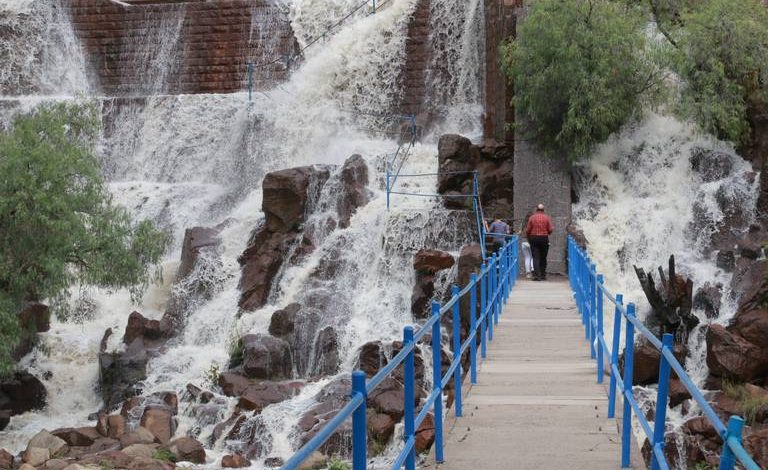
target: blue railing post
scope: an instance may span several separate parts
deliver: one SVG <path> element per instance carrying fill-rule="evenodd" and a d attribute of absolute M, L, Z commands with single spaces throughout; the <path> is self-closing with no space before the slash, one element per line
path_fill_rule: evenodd
<path fill-rule="evenodd" d="M 367 463 L 367 435 L 366 412 L 366 400 L 363 399 L 360 406 L 353 412 L 352 420 L 353 446 L 352 452 L 353 456 L 353 470 L 365 470 Z M 357 370 L 352 373 L 352 395 L 360 395 L 364 398 L 367 396 L 366 391 L 366 383 L 365 385 L 366 376 L 364 372 Z"/>
<path fill-rule="evenodd" d="M 487 351 L 486 350 L 487 347 L 486 342 L 487 326 L 488 324 L 486 319 L 487 297 L 487 283 L 488 275 L 487 266 L 484 260 L 481 266 L 481 271 L 480 284 L 481 288 L 480 297 L 480 317 L 481 351 L 481 358 L 485 359 Z"/>
<path fill-rule="evenodd" d="M 597 297 L 596 301 L 597 331 L 596 335 L 597 341 L 596 347 L 597 349 L 597 360 L 598 364 L 597 373 L 597 383 L 602 384 L 604 379 L 604 351 L 600 339 L 604 339 L 603 311 L 604 305 L 604 297 L 602 287 L 604 283 L 604 278 L 602 274 L 597 275 L 596 293 Z"/>
<path fill-rule="evenodd" d="M 664 350 L 672 351 L 674 346 L 674 339 L 673 335 L 668 333 L 663 335 L 658 384 L 657 397 L 652 446 L 652 451 L 658 445 L 663 449 L 665 442 L 665 433 L 666 415 L 669 392 L 669 387 L 671 367 L 669 362 L 664 355 Z M 651 454 L 651 470 L 657 470 L 660 468 L 659 463 L 653 451 Z"/>
<path fill-rule="evenodd" d="M 621 325 L 622 318 L 621 307 L 623 304 L 623 294 L 616 294 L 616 305 L 614 314 L 613 333 L 611 355 L 611 367 L 608 412 L 608 418 L 615 418 L 617 378 L 614 370 L 618 370 L 619 347 L 620 343 Z"/>
<path fill-rule="evenodd" d="M 460 301 L 459 294 L 460 290 L 457 285 L 452 285 L 452 295 L 456 300 L 452 308 L 453 322 L 453 360 L 459 362 L 454 370 L 454 383 L 455 391 L 454 408 L 456 417 L 462 417 L 461 394 L 461 342 L 460 333 L 461 329 L 460 316 Z"/>
<path fill-rule="evenodd" d="M 494 293 L 493 291 L 494 299 L 494 324 L 498 326 L 499 315 L 501 308 L 500 290 L 501 288 L 501 259 L 498 253 L 494 253 L 495 266 L 494 271 Z"/>
<path fill-rule="evenodd" d="M 488 283 L 487 294 L 488 298 L 486 304 L 488 311 L 488 316 L 487 320 L 488 326 L 488 340 L 493 342 L 494 322 L 494 315 L 495 307 L 494 303 L 495 281 L 495 260 L 492 255 L 488 264 Z"/>
<path fill-rule="evenodd" d="M 633 392 L 633 367 L 634 345 L 634 326 L 630 319 L 635 316 L 635 304 L 629 303 L 627 307 L 627 319 L 625 343 L 624 368 L 623 380 L 624 382 L 624 392 L 622 424 L 622 468 L 630 468 L 630 458 L 631 444 L 633 439 L 632 432 L 632 410 L 629 398 Z"/>
<path fill-rule="evenodd" d="M 440 304 L 433 300 L 431 305 L 432 317 L 437 317 L 432 327 L 432 351 L 433 373 L 433 392 L 438 392 L 434 405 L 435 439 L 434 445 L 435 449 L 435 459 L 438 464 L 444 462 L 443 443 L 443 413 L 442 390 L 441 384 L 442 380 L 441 336 L 440 313 Z"/>
<path fill-rule="evenodd" d="M 728 443 L 729 438 L 735 438 L 740 444 L 742 441 L 742 430 L 744 425 L 744 421 L 741 417 L 735 416 L 731 416 L 728 422 L 727 431 L 725 436 L 723 436 L 724 444 L 720 459 L 718 470 L 733 470 L 737 459 Z"/>
<path fill-rule="evenodd" d="M 415 372 L 414 331 L 412 325 L 404 327 L 403 348 L 411 348 L 410 352 L 407 356 L 404 363 L 404 434 L 403 438 L 406 443 L 412 438 L 415 438 Z M 405 461 L 405 466 L 406 470 L 415 470 L 415 446 L 412 446 Z"/>
<path fill-rule="evenodd" d="M 476 320 L 477 312 L 477 274 L 473 273 L 470 276 L 471 289 L 470 290 L 470 334 L 475 333 L 477 324 Z M 477 333 L 475 337 L 470 343 L 471 383 L 473 384 L 477 384 L 477 367 L 476 363 Z"/>
<path fill-rule="evenodd" d="M 592 359 L 596 359 L 596 342 L 597 338 L 596 331 L 597 314 L 596 309 L 596 287 L 597 283 L 596 278 L 596 265 L 591 262 L 589 270 L 589 285 L 590 307 L 590 329 L 589 327 L 590 335 L 590 354 Z"/>

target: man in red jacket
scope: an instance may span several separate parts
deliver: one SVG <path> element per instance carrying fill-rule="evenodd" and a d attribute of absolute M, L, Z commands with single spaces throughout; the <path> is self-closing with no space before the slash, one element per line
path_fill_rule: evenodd
<path fill-rule="evenodd" d="M 549 236 L 553 231 L 553 225 L 551 219 L 544 211 L 545 209 L 543 204 L 539 204 L 535 213 L 530 217 L 526 226 L 525 231 L 531 246 L 534 264 L 534 281 L 542 281 L 546 279 L 547 257 L 549 246 Z"/>

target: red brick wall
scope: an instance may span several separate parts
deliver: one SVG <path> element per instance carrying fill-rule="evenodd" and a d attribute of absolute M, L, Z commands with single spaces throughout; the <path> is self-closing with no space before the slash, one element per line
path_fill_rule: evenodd
<path fill-rule="evenodd" d="M 294 53 L 297 46 L 285 11 L 266 0 L 223 0 L 215 2 L 187 1 L 134 1 L 132 6 L 125 6 L 106 0 L 68 0 L 70 15 L 75 31 L 84 47 L 87 59 L 98 80 L 99 90 L 108 95 L 140 95 L 153 92 L 172 93 L 223 93 L 245 90 L 247 86 L 246 62 L 261 64 L 281 56 Z M 284 62 L 256 68 L 254 74 L 254 89 L 266 88 L 288 77 L 287 70 Z M 163 49 L 158 42 L 163 25 L 179 32 L 164 46 L 170 52 L 164 61 L 156 61 L 158 50 Z M 152 61 L 167 64 L 168 70 L 163 80 L 158 71 L 160 66 Z"/>

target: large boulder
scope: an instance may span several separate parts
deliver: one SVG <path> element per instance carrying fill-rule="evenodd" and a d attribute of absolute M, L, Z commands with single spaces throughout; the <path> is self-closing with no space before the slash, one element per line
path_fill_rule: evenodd
<path fill-rule="evenodd" d="M 152 433 L 160 444 L 167 444 L 175 432 L 175 422 L 171 408 L 166 405 L 150 405 L 145 408 L 140 421 L 140 425 Z"/>
<path fill-rule="evenodd" d="M 722 289 L 723 287 L 721 283 L 713 284 L 707 281 L 703 286 L 698 289 L 692 300 L 692 304 L 693 308 L 703 310 L 708 318 L 715 318 L 719 316 L 720 309 L 722 302 Z"/>
<path fill-rule="evenodd" d="M 337 371 L 340 363 L 338 337 L 335 330 L 331 325 L 321 329 L 316 338 L 313 350 L 314 354 L 313 369 L 311 373 L 316 375 L 325 376 L 333 374 Z"/>
<path fill-rule="evenodd" d="M 741 337 L 729 331 L 723 326 L 716 324 L 711 324 L 706 336 L 707 350 L 707 364 L 712 375 L 719 377 L 726 377 L 744 381 L 751 381 L 758 377 L 765 376 L 768 371 L 768 351 L 764 350 Z"/>
<path fill-rule="evenodd" d="M 176 281 L 186 278 L 194 269 L 202 253 L 209 251 L 215 251 L 220 245 L 221 241 L 219 235 L 220 230 L 218 228 L 198 227 L 193 227 L 186 230 L 182 246 L 181 261 L 176 274 Z"/>
<path fill-rule="evenodd" d="M 342 168 L 340 177 L 342 186 L 342 194 L 337 200 L 337 211 L 339 218 L 338 224 L 340 228 L 348 228 L 350 220 L 356 209 L 363 206 L 368 203 L 369 198 L 367 189 L 368 181 L 368 168 L 362 156 L 355 154 L 347 159 Z"/>
<path fill-rule="evenodd" d="M 241 392 L 238 407 L 243 410 L 260 413 L 266 406 L 284 401 L 297 393 L 300 389 L 300 382 L 278 382 L 264 381 L 251 384 L 246 389 Z"/>
<path fill-rule="evenodd" d="M 206 454 L 203 445 L 195 439 L 191 437 L 183 437 L 172 441 L 169 445 L 169 450 L 177 456 L 178 460 L 200 464 L 204 464 L 206 460 Z"/>
<path fill-rule="evenodd" d="M 428 318 L 431 313 L 430 306 L 431 301 L 434 297 L 435 293 L 435 276 L 432 274 L 425 274 L 418 271 L 415 276 L 415 280 L 413 290 L 411 296 L 411 313 L 415 319 L 421 319 Z"/>
<path fill-rule="evenodd" d="M 62 439 L 71 447 L 84 447 L 91 446 L 94 442 L 102 437 L 96 429 L 95 427 L 82 427 L 78 428 L 62 428 L 52 431 L 51 434 Z"/>
<path fill-rule="evenodd" d="M 146 370 L 149 356 L 141 338 L 137 338 L 123 351 L 100 353 L 98 357 L 99 367 L 99 382 L 101 394 L 105 404 L 106 409 L 111 409 L 120 403 L 140 393 L 140 383 L 147 378 Z"/>
<path fill-rule="evenodd" d="M 140 312 L 134 311 L 129 316 L 125 331 L 123 338 L 123 342 L 128 345 L 138 338 L 142 338 L 146 345 L 154 341 L 161 340 L 163 336 L 159 320 L 152 320 L 145 318 Z"/>
<path fill-rule="evenodd" d="M 38 448 L 39 449 L 46 449 L 50 455 L 58 455 L 64 453 L 68 448 L 67 442 L 44 429 L 31 438 L 27 446 L 27 450 Z"/>
<path fill-rule="evenodd" d="M 275 277 L 285 261 L 284 254 L 288 252 L 290 246 L 302 237 L 301 227 L 314 202 L 318 199 L 320 192 L 330 176 L 329 168 L 314 166 L 287 169 L 269 173 L 265 176 L 262 186 L 263 196 L 262 209 L 265 214 L 264 224 L 253 235 L 246 249 L 238 260 L 243 269 L 239 285 L 242 293 L 239 302 L 240 307 L 247 310 L 254 310 L 263 306 L 266 302 Z"/>
<path fill-rule="evenodd" d="M 261 379 L 283 379 L 290 378 L 292 374 L 292 364 L 290 347 L 286 341 L 269 335 L 259 334 L 248 334 L 241 339 L 243 355 L 242 368 L 247 377 Z"/>
<path fill-rule="evenodd" d="M 221 464 L 222 468 L 242 468 L 249 467 L 251 463 L 247 458 L 240 454 L 235 453 L 226 455 L 222 459 Z"/>
<path fill-rule="evenodd" d="M 357 362 L 355 368 L 361 370 L 366 373 L 367 377 L 372 377 L 388 362 L 382 348 L 382 343 L 379 341 L 372 341 L 364 344 L 360 349 Z"/>
<path fill-rule="evenodd" d="M 4 449 L 0 448 L 0 469 L 4 470 L 8 469 L 8 470 L 13 468 L 14 460 L 14 456 Z"/>
<path fill-rule="evenodd" d="M 633 385 L 648 385 L 658 383 L 658 378 L 661 354 L 659 350 L 643 337 L 635 342 L 633 361 Z M 684 364 L 687 353 L 687 348 L 679 343 L 674 344 L 674 355 L 681 364 Z M 620 370 L 623 370 L 624 356 L 623 353 L 620 358 Z M 672 372 L 672 377 L 676 377 L 676 373 Z"/>
<path fill-rule="evenodd" d="M 713 182 L 731 175 L 734 165 L 733 157 L 726 153 L 709 149 L 701 148 L 695 148 L 691 150 L 690 162 L 692 170 L 700 175 L 701 179 L 705 182 Z"/>
<path fill-rule="evenodd" d="M 301 310 L 301 305 L 297 303 L 291 303 L 283 309 L 278 310 L 273 313 L 268 330 L 271 335 L 278 337 L 282 337 L 288 335 L 294 331 L 297 313 Z"/>
<path fill-rule="evenodd" d="M 414 255 L 413 264 L 414 270 L 420 273 L 430 274 L 434 274 L 439 271 L 450 268 L 456 263 L 452 255 L 443 251 L 432 249 L 421 249 Z"/>
<path fill-rule="evenodd" d="M 32 375 L 26 372 L 16 372 L 10 378 L 0 381 L 0 410 L 6 410 L 10 416 L 24 413 L 30 411 L 43 408 L 46 404 L 47 394 L 45 387 L 39 379 Z"/>

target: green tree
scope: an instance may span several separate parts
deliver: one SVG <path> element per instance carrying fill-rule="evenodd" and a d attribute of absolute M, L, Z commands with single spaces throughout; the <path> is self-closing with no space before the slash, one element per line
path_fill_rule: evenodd
<path fill-rule="evenodd" d="M 515 105 L 527 119 L 521 130 L 536 142 L 546 154 L 577 160 L 590 155 L 595 145 L 604 141 L 613 133 L 640 114 L 643 97 L 652 97 L 660 82 L 660 72 L 649 57 L 644 28 L 646 21 L 635 5 L 607 0 L 538 0 L 531 5 L 528 17 L 518 26 L 517 39 L 502 45 L 502 65 L 515 87 Z"/>
<path fill-rule="evenodd" d="M 169 237 L 148 221 L 134 222 L 127 210 L 114 204 L 102 177 L 95 151 L 99 128 L 98 113 L 94 106 L 61 103 L 41 106 L 31 113 L 15 118 L 11 130 L 0 134 L 0 374 L 8 374 L 13 368 L 12 354 L 21 333 L 17 313 L 26 301 L 47 301 L 59 317 L 66 318 L 69 312 L 67 301 L 70 287 L 81 284 L 113 288 L 129 288 L 135 299 L 160 271 L 155 267 L 169 244 Z"/>
<path fill-rule="evenodd" d="M 680 21 L 676 24 L 663 18 L 656 18 L 669 32 L 668 36 L 673 46 L 673 67 L 683 81 L 680 93 L 680 110 L 684 116 L 696 122 L 706 131 L 739 144 L 744 142 L 751 136 L 746 112 L 750 104 L 765 105 L 768 101 L 768 11 L 759 0 L 700 0 L 686 5 L 679 13 Z"/>

